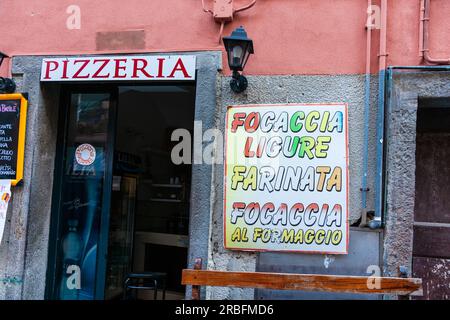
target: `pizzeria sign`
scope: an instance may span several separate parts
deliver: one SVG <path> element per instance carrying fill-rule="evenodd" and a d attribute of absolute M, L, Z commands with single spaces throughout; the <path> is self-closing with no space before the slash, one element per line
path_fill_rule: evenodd
<path fill-rule="evenodd" d="M 77 81 L 150 81 L 155 80 L 159 81 L 168 80 L 195 80 L 196 61 L 196 57 L 191 55 L 177 55 L 157 56 L 141 55 L 139 56 L 103 56 L 60 58 L 46 58 L 42 60 L 41 77 L 41 81 L 46 82 Z"/>

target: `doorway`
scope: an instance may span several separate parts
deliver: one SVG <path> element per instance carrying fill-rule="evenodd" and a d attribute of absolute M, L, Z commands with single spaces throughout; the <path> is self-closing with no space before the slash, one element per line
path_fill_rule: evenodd
<path fill-rule="evenodd" d="M 416 183 L 413 242 L 413 276 L 423 279 L 424 296 L 417 299 L 437 300 L 435 299 L 450 299 L 450 289 L 448 283 L 450 272 L 450 166 L 448 161 L 450 154 L 450 99 L 420 99 L 417 117 L 416 158 Z"/>
<path fill-rule="evenodd" d="M 57 239 L 50 246 L 48 280 L 48 298 L 55 299 L 87 300 L 92 299 L 117 299 L 123 297 L 123 284 L 127 273 L 148 271 L 161 272 L 167 275 L 167 299 L 184 299 L 184 289 L 181 285 L 181 270 L 186 267 L 187 261 L 191 176 L 191 166 L 186 164 L 176 165 L 171 161 L 171 151 L 174 144 L 170 138 L 174 129 L 184 129 L 192 132 L 194 123 L 195 82 L 169 84 L 145 85 L 120 85 L 70 86 L 63 89 L 62 108 L 59 133 L 53 198 L 51 239 Z M 146 299 L 154 296 L 142 294 L 137 298 Z"/>

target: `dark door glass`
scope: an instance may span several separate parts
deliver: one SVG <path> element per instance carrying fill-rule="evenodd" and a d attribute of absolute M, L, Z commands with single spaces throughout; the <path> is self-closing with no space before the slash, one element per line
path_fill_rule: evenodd
<path fill-rule="evenodd" d="M 57 248 L 56 299 L 83 300 L 95 299 L 95 290 L 97 270 L 97 255 L 99 239 L 105 181 L 106 161 L 105 157 L 107 153 L 111 98 L 109 93 L 73 93 L 70 97 L 70 103 L 67 127 L 67 135 L 65 143 L 63 175 L 61 195 L 59 233 Z"/>
<path fill-rule="evenodd" d="M 131 271 L 132 247 L 134 227 L 134 217 L 137 181 L 136 177 L 128 176 L 114 176 L 113 180 L 111 202 L 109 230 L 109 236 L 108 257 L 106 275 L 105 299 L 114 299 L 122 296 L 123 292 L 125 277 Z"/>

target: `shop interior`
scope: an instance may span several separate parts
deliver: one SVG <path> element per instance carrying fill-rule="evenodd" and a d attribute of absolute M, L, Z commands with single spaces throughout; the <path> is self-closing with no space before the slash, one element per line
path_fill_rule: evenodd
<path fill-rule="evenodd" d="M 181 284 L 181 272 L 187 263 L 190 189 L 191 181 L 191 164 L 175 165 L 171 160 L 171 149 L 179 141 L 171 142 L 172 131 L 181 128 L 193 132 L 194 116 L 195 85 L 160 85 L 158 86 L 119 86 L 115 135 L 109 233 L 108 261 L 106 271 L 105 299 L 123 298 L 124 280 L 129 273 L 150 272 L 162 273 L 166 275 L 165 285 L 166 289 L 165 299 L 183 299 L 185 289 Z M 136 290 L 135 299 L 154 299 L 153 290 Z"/>

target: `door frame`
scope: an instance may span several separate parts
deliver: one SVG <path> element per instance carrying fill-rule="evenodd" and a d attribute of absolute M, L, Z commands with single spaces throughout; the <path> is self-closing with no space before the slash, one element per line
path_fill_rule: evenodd
<path fill-rule="evenodd" d="M 383 269 L 384 274 L 390 276 L 400 276 L 398 266 L 406 266 L 410 277 L 412 273 L 413 239 L 416 169 L 416 132 L 417 112 L 419 105 L 419 100 L 423 98 L 449 98 L 450 84 L 449 80 L 450 70 L 446 70 L 439 67 L 421 67 L 417 70 L 402 70 L 408 68 L 396 67 L 390 67 L 387 71 L 385 142 L 386 147 L 384 172 L 386 179 L 384 191 L 385 205 L 385 235 L 383 245 L 384 254 Z"/>
<path fill-rule="evenodd" d="M 115 143 L 118 113 L 119 91 L 120 87 L 129 85 L 136 86 L 174 86 L 191 84 L 196 88 L 196 81 L 178 81 L 162 82 L 158 81 L 146 82 L 132 82 L 125 81 L 107 83 L 101 82 L 89 84 L 87 83 L 77 84 L 72 83 L 61 86 L 60 109 L 58 124 L 58 132 L 55 165 L 54 181 L 52 193 L 52 199 L 47 274 L 45 296 L 46 299 L 56 299 L 56 279 L 58 263 L 58 243 L 62 240 L 60 239 L 61 219 L 60 215 L 61 207 L 61 196 L 65 155 L 64 152 L 67 141 L 70 100 L 71 94 L 76 93 L 109 93 L 111 98 L 110 103 L 106 150 L 105 157 L 105 177 L 103 186 L 102 209 L 100 220 L 100 227 L 96 261 L 96 275 L 94 295 L 94 300 L 104 300 L 106 283 L 109 236 L 110 212 L 112 188 Z M 195 120 L 195 102 L 194 104 L 194 122 Z M 56 238 L 56 242 L 51 240 Z"/>

